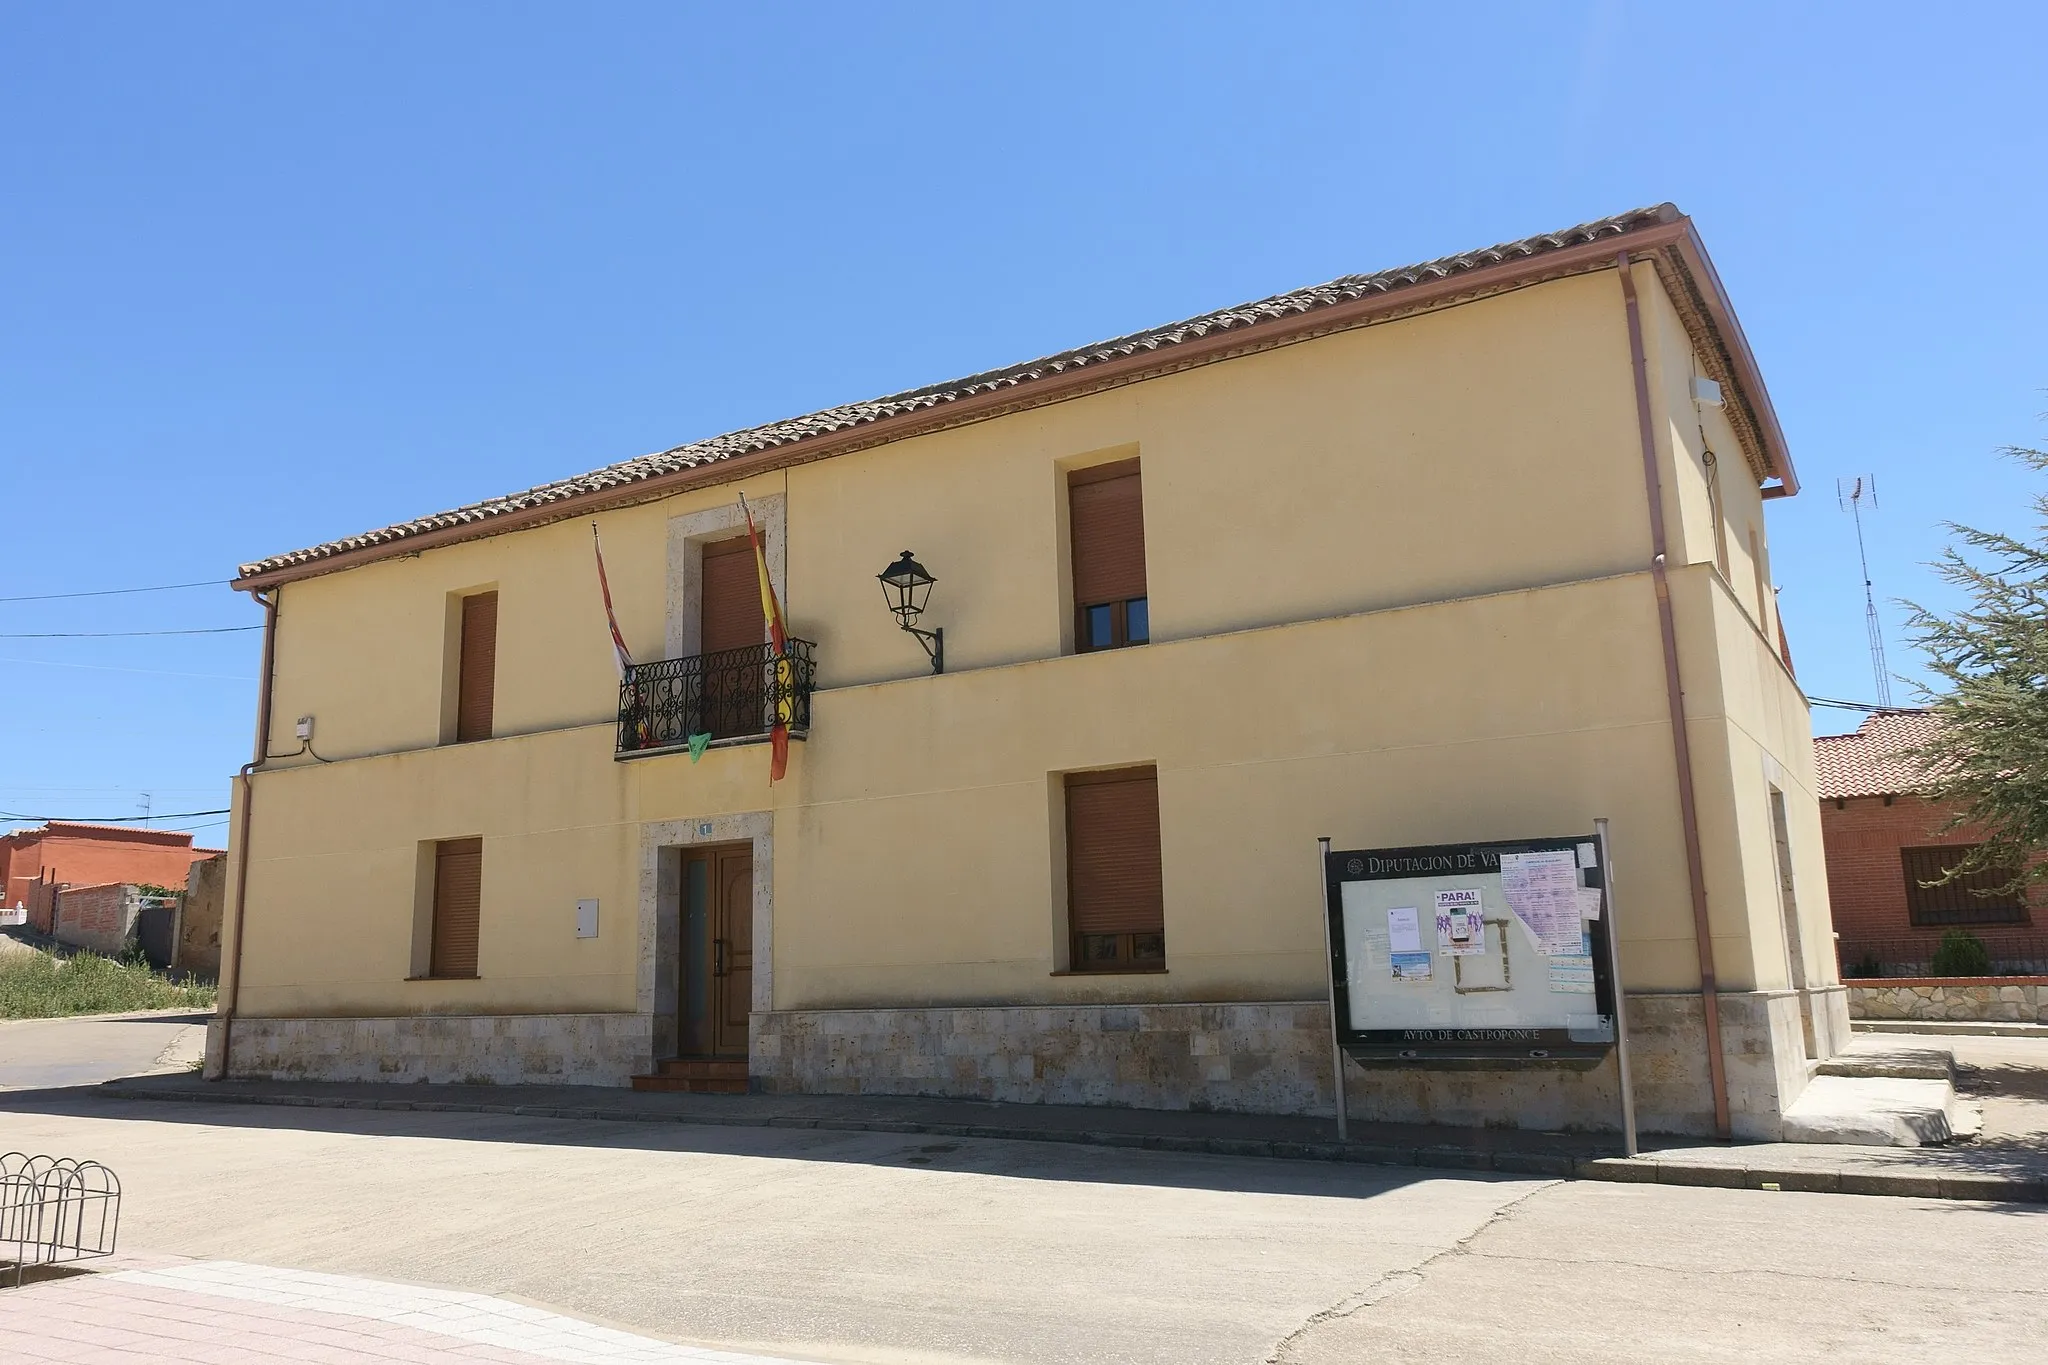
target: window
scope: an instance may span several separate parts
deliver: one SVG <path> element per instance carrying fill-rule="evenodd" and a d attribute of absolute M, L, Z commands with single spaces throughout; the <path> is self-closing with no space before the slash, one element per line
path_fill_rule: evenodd
<path fill-rule="evenodd" d="M 1978 895 L 1981 889 L 2000 886 L 2011 879 L 2011 873 L 1996 870 L 1965 875 L 1939 886 L 1922 885 L 1938 878 L 1970 851 L 1970 846 L 1958 845 L 1942 847 L 1901 848 L 1901 853 L 1910 923 L 1915 926 L 1943 926 L 1969 924 L 2023 924 L 2028 922 L 2027 904 L 2022 894 Z"/>
<path fill-rule="evenodd" d="M 1072 571 L 1076 616 L 1076 649 L 1082 653 L 1148 642 L 1149 637 L 1142 494 L 1138 459 L 1134 458 L 1068 473 Z"/>
<path fill-rule="evenodd" d="M 459 743 L 491 738 L 493 725 L 498 594 L 494 590 L 462 597 L 455 716 L 455 741 Z"/>
<path fill-rule="evenodd" d="M 441 841 L 435 847 L 430 975 L 439 978 L 473 978 L 477 976 L 482 851 L 480 837 Z"/>
<path fill-rule="evenodd" d="M 1163 889 L 1156 769 L 1149 767 L 1069 774 L 1065 780 L 1071 967 L 1075 972 L 1164 970 Z"/>
<path fill-rule="evenodd" d="M 710 542 L 703 546 L 700 612 L 700 653 L 707 654 L 761 645 L 766 635 L 759 578 L 751 541 L 743 536 Z"/>

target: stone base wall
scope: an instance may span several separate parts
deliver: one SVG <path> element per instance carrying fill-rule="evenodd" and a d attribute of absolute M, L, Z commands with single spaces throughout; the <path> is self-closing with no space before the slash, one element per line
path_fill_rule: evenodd
<path fill-rule="evenodd" d="M 1502 1126 L 1559 1131 L 1619 1131 L 1618 1067 L 1611 1057 L 1593 1069 L 1534 1068 L 1458 1071 L 1398 1067 L 1352 1068 L 1347 1072 L 1348 1111 L 1354 1119 L 1469 1127 Z M 1719 995 L 1721 1036 L 1733 1134 L 1741 1139 L 1773 1141 L 1781 1136 L 1782 1114 L 1807 1083 L 1804 1022 L 1798 992 L 1728 992 Z M 1702 1002 L 1697 994 L 1630 996 L 1627 1002 L 1631 1076 L 1639 1132 L 1710 1137 L 1715 1131 Z"/>
<path fill-rule="evenodd" d="M 652 1070 L 652 1020 L 647 1014 L 603 1014 L 381 1017 L 377 1018 L 236 1018 L 229 1058 L 232 1077 L 334 1081 L 411 1081 L 445 1083 L 628 1085 L 632 1075 Z M 212 1079 L 221 1075 L 221 1021 L 209 1024 L 205 1074 Z"/>
<path fill-rule="evenodd" d="M 1322 1003 L 1263 1003 L 857 1009 L 757 1013 L 752 1017 L 751 1068 L 756 1088 L 767 1092 L 965 1097 L 1012 1102 L 1275 1113 L 1332 1112 L 1328 1012 Z"/>
<path fill-rule="evenodd" d="M 1849 982 L 1846 987 L 1850 1014 L 1856 1018 L 1880 1020 L 2011 1022 L 2048 1024 L 2048 977 L 2012 978 L 1898 978 Z"/>
<path fill-rule="evenodd" d="M 766 1092 L 963 1097 L 1010 1102 L 1325 1115 L 1334 1114 L 1327 1007 L 1320 1001 L 1237 1004 L 917 1008 L 786 1011 L 753 1015 L 751 1071 L 756 1088 Z M 1589 1131 L 1619 1130 L 1618 1070 L 1611 1059 L 1588 1071 L 1553 1068 L 1450 1070 L 1346 1064 L 1347 1111 L 1357 1120 Z M 1735 1135 L 1768 1141 L 1780 1137 L 1782 1113 L 1807 1081 L 1805 1026 L 1799 992 L 1723 993 L 1719 1002 Z M 1695 994 L 1629 998 L 1631 1061 L 1639 1128 L 1645 1132 L 1711 1136 L 1714 1130 L 1700 998 Z M 1823 1020 L 1838 1012 L 1819 991 L 1808 999 Z"/>

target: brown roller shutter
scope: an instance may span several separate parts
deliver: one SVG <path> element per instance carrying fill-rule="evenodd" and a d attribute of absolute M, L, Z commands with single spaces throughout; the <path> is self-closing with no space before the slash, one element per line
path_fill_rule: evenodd
<path fill-rule="evenodd" d="M 763 644 L 766 634 L 757 569 L 750 542 L 743 536 L 704 545 L 701 581 L 700 652 L 705 654 Z"/>
<path fill-rule="evenodd" d="M 1077 605 L 1082 606 L 1141 598 L 1147 596 L 1142 492 L 1137 458 L 1069 473 L 1069 488 L 1073 589 Z"/>
<path fill-rule="evenodd" d="M 498 595 L 494 590 L 462 598 L 462 610 L 456 729 L 457 743 L 491 738 L 493 724 Z"/>
<path fill-rule="evenodd" d="M 1072 931 L 1076 934 L 1156 934 L 1163 931 L 1163 888 L 1156 772 L 1150 767 L 1070 775 L 1066 779 L 1069 890 Z"/>
<path fill-rule="evenodd" d="M 430 974 L 436 977 L 474 978 L 477 974 L 481 876 L 481 838 L 467 838 L 440 842 L 437 847 Z"/>

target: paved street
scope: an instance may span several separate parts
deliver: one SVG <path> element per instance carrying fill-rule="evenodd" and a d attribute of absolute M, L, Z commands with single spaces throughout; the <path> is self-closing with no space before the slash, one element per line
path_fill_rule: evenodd
<path fill-rule="evenodd" d="M 0 1145 L 96 1157 L 120 1172 L 127 1190 L 122 1250 L 351 1275 L 495 1295 L 683 1343 L 829 1362 L 1239 1363 L 1497 1359 L 1812 1360 L 1923 1349 L 1980 1361 L 2021 1360 L 2048 1329 L 2048 1215 L 2019 1206 L 1437 1175 L 1424 1172 L 965 1139 L 433 1114 L 261 1108 L 19 1095 L 0 1100 Z"/>
<path fill-rule="evenodd" d="M 203 1051 L 205 1013 L 183 1012 L 148 1012 L 114 1016 L 0 1021 L 0 1091 L 98 1084 L 102 1081 L 164 1069 L 182 1070 L 198 1059 Z"/>

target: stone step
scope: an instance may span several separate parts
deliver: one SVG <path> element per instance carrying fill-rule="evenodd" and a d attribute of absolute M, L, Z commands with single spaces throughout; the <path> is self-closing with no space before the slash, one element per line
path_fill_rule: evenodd
<path fill-rule="evenodd" d="M 1819 1063 L 1817 1073 L 1821 1076 L 1933 1080 L 1953 1085 L 1955 1071 L 1953 1045 L 1922 1037 L 1903 1037 L 1873 1033 L 1853 1036 L 1841 1051 Z"/>
<path fill-rule="evenodd" d="M 745 1059 L 719 1058 L 677 1058 L 660 1061 L 655 1074 L 665 1077 L 716 1080 L 746 1079 L 749 1073 L 749 1062 Z"/>
<path fill-rule="evenodd" d="M 748 1094 L 749 1083 L 744 1075 L 736 1078 L 724 1077 L 699 1077 L 658 1075 L 637 1075 L 631 1078 L 631 1086 L 635 1091 L 707 1094 Z"/>
<path fill-rule="evenodd" d="M 1783 1115 L 1782 1141 L 1795 1142 L 1905 1147 L 1938 1145 L 1974 1135 L 1981 1123 L 1981 1110 L 1957 1097 L 1949 1079 L 1824 1074 L 1816 1076 Z"/>

